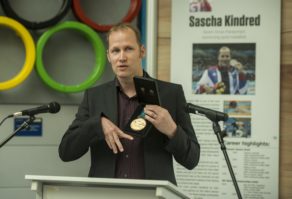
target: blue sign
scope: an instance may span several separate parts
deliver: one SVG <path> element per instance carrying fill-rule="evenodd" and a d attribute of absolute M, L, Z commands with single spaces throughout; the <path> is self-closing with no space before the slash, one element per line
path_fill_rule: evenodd
<path fill-rule="evenodd" d="M 35 118 L 35 120 L 26 128 L 22 130 L 21 130 L 14 135 L 16 136 L 42 136 L 42 130 L 43 132 L 42 123 L 42 118 Z M 14 119 L 14 132 L 17 129 L 25 122 L 30 118 L 28 117 L 17 117 L 15 118 Z"/>

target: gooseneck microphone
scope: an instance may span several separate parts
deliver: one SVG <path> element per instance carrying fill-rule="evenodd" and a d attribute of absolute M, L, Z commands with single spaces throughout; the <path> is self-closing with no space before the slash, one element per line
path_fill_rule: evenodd
<path fill-rule="evenodd" d="M 185 107 L 186 112 L 191 113 L 192 113 L 205 116 L 206 117 L 212 121 L 214 122 L 225 121 L 228 119 L 228 114 L 221 112 L 206 108 L 202 107 L 189 103 L 187 103 Z"/>
<path fill-rule="evenodd" d="M 9 117 L 20 116 L 26 115 L 29 116 L 33 116 L 37 114 L 44 113 L 55 113 L 59 112 L 60 108 L 60 104 L 56 102 L 51 102 L 51 103 L 37 107 L 20 111 L 21 112 L 16 112 L 10 115 L 9 116 Z"/>

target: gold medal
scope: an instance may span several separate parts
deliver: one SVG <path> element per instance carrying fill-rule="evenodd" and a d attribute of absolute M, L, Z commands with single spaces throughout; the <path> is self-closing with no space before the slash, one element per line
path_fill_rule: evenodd
<path fill-rule="evenodd" d="M 142 118 L 136 118 L 138 119 L 134 119 L 131 123 L 130 126 L 132 130 L 136 131 L 140 131 L 144 129 L 146 126 L 146 120 Z"/>

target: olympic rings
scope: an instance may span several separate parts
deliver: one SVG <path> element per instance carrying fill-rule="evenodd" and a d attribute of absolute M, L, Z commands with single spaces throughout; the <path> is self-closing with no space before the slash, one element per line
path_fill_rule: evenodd
<path fill-rule="evenodd" d="M 33 68 L 36 56 L 34 42 L 30 34 L 26 28 L 23 25 L 16 21 L 7 17 L 0 16 L 0 25 L 3 25 L 8 27 L 14 30 L 21 38 L 24 44 L 25 49 L 26 53 L 26 58 L 23 66 L 20 72 L 15 76 L 11 79 L 3 82 L 0 82 L 0 90 L 6 90 L 15 87 L 24 81 L 28 76 L 31 72 Z"/>
<path fill-rule="evenodd" d="M 98 31 L 105 32 L 109 30 L 113 25 L 103 25 L 96 23 L 86 16 L 80 5 L 80 0 L 73 0 L 73 11 L 76 17 L 81 21 L 94 29 Z M 121 22 L 131 22 L 138 14 L 141 7 L 142 1 L 140 0 L 131 0 L 131 3 L 128 11 L 125 17 L 122 18 Z"/>
<path fill-rule="evenodd" d="M 37 51 L 36 68 L 39 75 L 44 82 L 46 84 L 50 87 L 58 91 L 68 93 L 79 92 L 84 90 L 88 88 L 94 84 L 101 76 L 103 74 L 106 62 L 106 53 L 105 48 L 102 41 L 96 32 L 89 27 L 79 22 L 68 21 L 61 24 L 55 26 L 50 29 L 43 34 L 39 39 L 37 43 Z M 49 38 L 58 32 L 65 29 L 71 29 L 76 30 L 84 34 L 91 42 L 95 51 L 96 57 L 96 63 L 93 71 L 85 81 L 80 84 L 76 85 L 64 85 L 57 82 L 51 78 L 45 69 L 42 59 L 43 50 Z"/>
<path fill-rule="evenodd" d="M 0 0 L 1 4 L 2 4 L 3 10 L 7 16 L 12 18 L 18 21 L 28 28 L 31 29 L 35 30 L 36 29 L 40 29 L 48 27 L 54 25 L 58 22 L 65 16 L 69 9 L 71 5 L 71 0 L 63 0 L 63 2 L 62 6 L 57 14 L 52 18 L 46 21 L 40 22 L 32 22 L 24 19 L 19 16 L 12 8 L 9 2 L 9 0 Z"/>

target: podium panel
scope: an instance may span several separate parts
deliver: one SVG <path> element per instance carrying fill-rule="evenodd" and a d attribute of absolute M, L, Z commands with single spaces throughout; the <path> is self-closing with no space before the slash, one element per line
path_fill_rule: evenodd
<path fill-rule="evenodd" d="M 31 190 L 36 191 L 36 199 L 84 199 L 132 199 L 158 199 L 189 199 L 190 197 L 185 194 L 174 185 L 168 181 L 150 180 L 117 179 L 101 178 L 91 178 L 73 177 L 51 176 L 40 176 L 26 175 L 24 179 L 31 180 Z"/>

